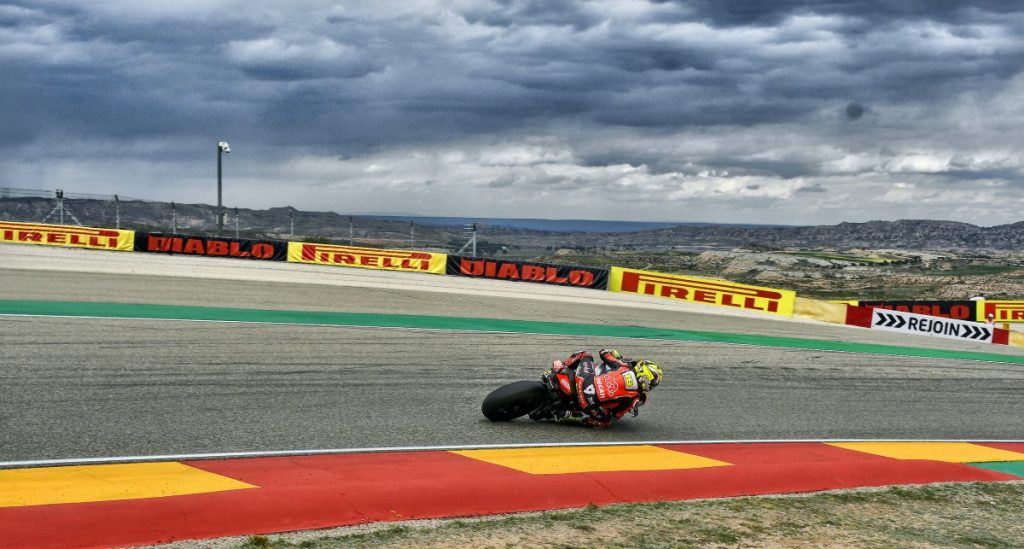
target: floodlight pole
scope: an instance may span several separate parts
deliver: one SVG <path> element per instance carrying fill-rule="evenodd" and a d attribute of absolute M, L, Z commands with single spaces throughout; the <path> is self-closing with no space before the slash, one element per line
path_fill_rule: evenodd
<path fill-rule="evenodd" d="M 218 234 L 223 233 L 224 218 L 222 202 L 222 157 L 223 153 L 231 153 L 230 145 L 224 141 L 219 141 L 217 147 L 218 154 L 217 158 L 217 220 Z"/>
<path fill-rule="evenodd" d="M 223 149 L 218 143 L 217 170 L 217 224 L 218 234 L 223 233 L 222 195 L 222 155 Z"/>
<path fill-rule="evenodd" d="M 120 205 L 119 198 L 117 194 L 114 195 L 115 207 L 116 225 L 116 229 L 120 230 Z"/>

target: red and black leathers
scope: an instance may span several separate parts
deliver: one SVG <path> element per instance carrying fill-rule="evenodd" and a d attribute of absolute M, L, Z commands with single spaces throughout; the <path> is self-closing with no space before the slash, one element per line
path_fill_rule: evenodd
<path fill-rule="evenodd" d="M 602 350 L 600 354 L 602 362 L 595 366 L 592 354 L 584 351 L 579 351 L 560 363 L 556 361 L 553 366 L 556 373 L 566 373 L 566 369 L 571 370 L 570 382 L 561 384 L 561 390 L 577 401 L 584 414 L 580 421 L 586 425 L 599 428 L 608 427 L 613 421 L 632 411 L 646 401 L 646 396 L 634 371 L 629 363 L 615 356 L 610 352 Z"/>

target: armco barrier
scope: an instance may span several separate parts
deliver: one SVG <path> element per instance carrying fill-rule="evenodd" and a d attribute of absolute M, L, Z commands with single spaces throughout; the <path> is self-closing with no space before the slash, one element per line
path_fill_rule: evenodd
<path fill-rule="evenodd" d="M 135 251 L 140 252 L 240 258 L 274 261 L 287 261 L 288 243 L 283 241 L 241 239 L 142 232 L 138 231 L 135 236 Z"/>
<path fill-rule="evenodd" d="M 448 254 L 407 250 L 394 250 L 293 242 L 288 242 L 288 261 L 292 262 L 388 270 L 430 273 L 445 275 Z"/>
<path fill-rule="evenodd" d="M 559 265 L 448 255 L 446 275 L 530 282 L 605 290 L 608 284 L 609 273 L 608 269 Z"/>
<path fill-rule="evenodd" d="M 795 292 L 748 285 L 721 280 L 612 267 L 609 280 L 609 291 L 662 297 L 691 302 L 769 313 L 784 316 L 792 316 L 794 311 L 796 296 Z"/>
<path fill-rule="evenodd" d="M 0 221 L 0 242 L 56 246 L 118 251 L 133 251 L 135 231 L 74 226 Z"/>

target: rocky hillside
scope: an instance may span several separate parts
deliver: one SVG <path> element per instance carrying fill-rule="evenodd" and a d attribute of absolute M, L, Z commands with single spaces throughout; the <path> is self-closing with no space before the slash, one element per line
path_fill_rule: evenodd
<path fill-rule="evenodd" d="M 1024 250 L 1024 222 L 990 227 L 948 221 L 900 220 L 799 227 L 760 227 L 717 225 L 691 226 L 685 225 L 664 229 L 626 233 L 559 233 L 483 226 L 487 241 L 494 245 L 525 247 L 646 249 L 661 248 L 702 249 L 729 249 L 739 247 L 758 250 L 793 248 L 851 248 L 921 250 Z M 354 238 L 366 244 L 409 243 L 410 225 L 402 221 L 387 221 L 356 216 L 350 223 L 350 217 L 332 212 L 303 212 L 288 206 L 263 210 L 238 209 L 238 223 L 241 233 L 282 238 L 291 233 L 302 236 L 346 240 L 352 229 Z M 106 200 L 67 199 L 66 223 L 73 223 L 71 216 L 86 225 L 113 227 L 117 223 L 126 228 L 170 231 L 175 224 L 180 232 L 204 233 L 216 231 L 216 207 L 204 204 L 176 204 L 142 201 L 122 201 L 118 204 Z M 0 220 L 57 222 L 60 213 L 53 211 L 57 201 L 47 198 L 0 198 Z M 466 240 L 461 228 L 416 225 L 413 236 L 416 240 L 436 246 L 455 245 Z M 235 229 L 235 210 L 227 210 L 226 233 Z"/>
<path fill-rule="evenodd" d="M 603 242 L 607 245 L 619 247 L 634 247 L 671 246 L 701 248 L 715 248 L 744 247 L 769 249 L 796 248 L 802 249 L 823 247 L 847 249 L 852 248 L 881 248 L 923 250 L 930 249 L 973 250 L 1024 250 L 1024 222 L 990 227 L 981 227 L 959 222 L 923 220 L 900 220 L 896 221 L 873 221 L 865 223 L 843 223 L 825 226 L 783 227 L 689 226 L 617 235 L 604 235 Z"/>

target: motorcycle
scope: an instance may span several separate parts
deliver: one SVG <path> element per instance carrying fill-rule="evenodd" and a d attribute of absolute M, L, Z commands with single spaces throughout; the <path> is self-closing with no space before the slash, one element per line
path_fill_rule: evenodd
<path fill-rule="evenodd" d="M 552 419 L 570 413 L 582 412 L 577 402 L 571 397 L 575 374 L 571 369 L 560 373 L 546 372 L 541 376 L 541 381 L 518 381 L 504 385 L 494 390 L 485 397 L 482 406 L 483 415 L 492 422 L 509 421 L 528 414 L 534 420 Z"/>

